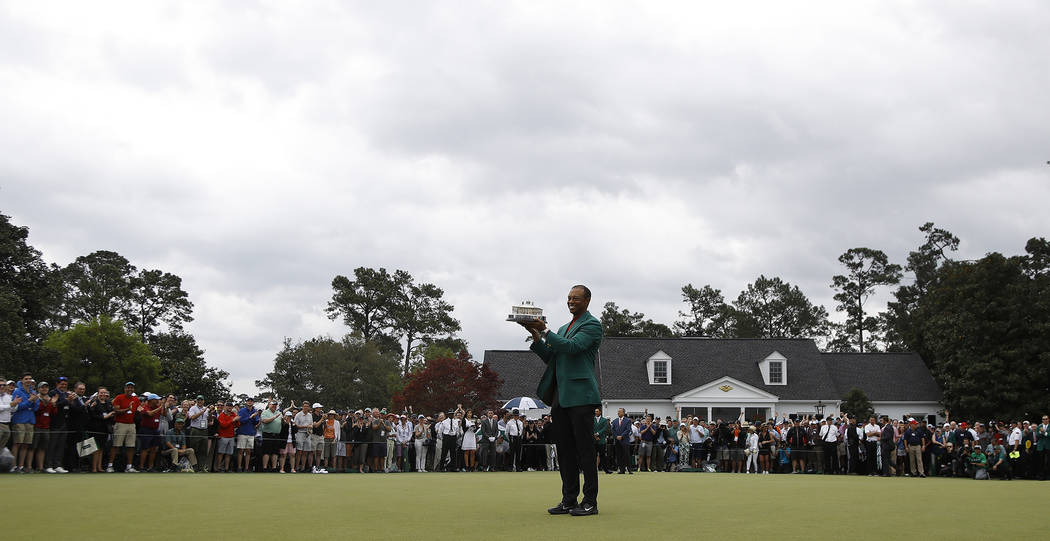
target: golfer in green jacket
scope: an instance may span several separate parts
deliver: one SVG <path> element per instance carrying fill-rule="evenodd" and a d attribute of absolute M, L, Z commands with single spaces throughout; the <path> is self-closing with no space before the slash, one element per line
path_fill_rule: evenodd
<path fill-rule="evenodd" d="M 568 514 L 580 516 L 597 514 L 598 477 L 593 435 L 594 431 L 593 411 L 600 406 L 600 397 L 594 371 L 595 358 L 603 335 L 600 321 L 587 311 L 591 298 L 591 292 L 585 285 L 575 285 L 568 293 L 567 306 L 574 319 L 553 333 L 540 318 L 523 324 L 533 336 L 531 348 L 547 365 L 537 389 L 538 396 L 550 406 L 562 482 L 562 500 L 548 511 L 551 515 Z M 580 493 L 579 474 L 582 470 L 584 478 L 582 499 L 577 506 L 577 498 Z"/>

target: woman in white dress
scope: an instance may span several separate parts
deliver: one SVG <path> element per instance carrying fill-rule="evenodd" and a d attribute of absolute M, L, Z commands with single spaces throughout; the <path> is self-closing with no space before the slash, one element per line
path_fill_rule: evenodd
<path fill-rule="evenodd" d="M 468 409 L 461 422 L 463 431 L 462 447 L 464 455 L 464 468 L 468 471 L 474 471 L 476 467 L 476 456 L 477 442 L 476 431 L 478 424 L 474 418 L 472 410 Z"/>

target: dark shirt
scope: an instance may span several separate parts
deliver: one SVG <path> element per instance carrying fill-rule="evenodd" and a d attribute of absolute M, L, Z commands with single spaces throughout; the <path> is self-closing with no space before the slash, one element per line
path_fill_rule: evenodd
<path fill-rule="evenodd" d="M 88 415 L 89 419 L 88 426 L 89 431 L 101 434 L 105 433 L 112 432 L 112 427 L 114 423 L 114 418 L 103 419 L 103 416 L 113 411 L 113 407 L 112 402 L 97 402 L 88 409 Z"/>
<path fill-rule="evenodd" d="M 909 446 L 918 445 L 922 445 L 923 441 L 926 437 L 925 430 L 918 428 L 913 429 L 909 428 L 904 431 L 903 437 Z"/>
<path fill-rule="evenodd" d="M 71 429 L 78 432 L 86 429 L 88 421 L 88 413 L 85 399 L 74 394 L 69 402 L 69 425 Z"/>
<path fill-rule="evenodd" d="M 647 426 L 643 424 L 641 427 L 641 439 L 644 441 L 650 442 L 654 440 L 657 436 L 658 429 L 655 425 L 651 425 Z"/>
<path fill-rule="evenodd" d="M 57 398 L 55 402 L 56 410 L 52 415 L 51 426 L 52 430 L 60 430 L 65 428 L 68 417 L 70 406 L 67 396 L 68 391 L 64 392 L 57 389 L 53 389 L 48 393 L 50 397 Z"/>
<path fill-rule="evenodd" d="M 888 423 L 883 427 L 880 440 L 885 443 L 893 443 L 894 431 L 894 427 Z"/>

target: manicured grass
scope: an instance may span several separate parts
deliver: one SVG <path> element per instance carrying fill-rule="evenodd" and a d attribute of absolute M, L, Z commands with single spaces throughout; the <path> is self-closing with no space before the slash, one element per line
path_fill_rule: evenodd
<path fill-rule="evenodd" d="M 673 538 L 812 540 L 819 539 L 879 540 L 896 539 L 1038 539 L 1047 536 L 1043 518 L 1050 500 L 1050 482 L 949 479 L 871 478 L 850 476 L 639 473 L 631 476 L 601 474 L 598 517 L 547 516 L 545 509 L 560 500 L 560 482 L 556 472 L 511 473 L 330 475 L 218 474 L 1 475 L 6 537 L 24 539 L 65 531 L 78 540 L 131 538 L 168 539 L 575 539 Z"/>

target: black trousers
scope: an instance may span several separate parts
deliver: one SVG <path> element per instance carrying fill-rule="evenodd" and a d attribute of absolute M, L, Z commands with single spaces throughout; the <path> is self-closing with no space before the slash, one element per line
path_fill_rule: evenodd
<path fill-rule="evenodd" d="M 442 434 L 442 455 L 440 458 L 440 469 L 436 465 L 435 469 L 441 471 L 456 471 L 457 469 L 456 457 L 457 453 L 456 436 L 452 435 Z M 447 456 L 450 460 L 446 463 L 445 459 Z"/>
<path fill-rule="evenodd" d="M 511 455 L 510 464 L 512 471 L 524 471 L 522 464 L 522 447 L 521 436 L 509 436 L 509 446 Z"/>
<path fill-rule="evenodd" d="M 562 482 L 562 502 L 575 504 L 580 491 L 580 472 L 584 477 L 582 502 L 597 505 L 598 487 L 598 479 L 595 447 L 593 437 L 593 412 L 597 405 L 586 405 L 567 408 L 556 406 L 551 409 L 551 417 L 560 466 L 560 474 Z"/>
<path fill-rule="evenodd" d="M 598 465 L 605 471 L 610 471 L 610 465 L 607 458 L 606 459 L 604 451 L 605 447 L 605 444 L 601 444 L 595 443 L 594 446 L 596 454 Z"/>
<path fill-rule="evenodd" d="M 838 473 L 839 469 L 838 450 L 837 443 L 822 442 L 823 450 L 823 470 L 824 474 L 831 474 Z"/>
<path fill-rule="evenodd" d="M 867 470 L 865 473 L 872 475 L 880 473 L 878 470 L 878 459 L 876 453 L 880 453 L 878 441 L 869 441 L 865 440 L 864 445 L 865 445 Z"/>
<path fill-rule="evenodd" d="M 896 465 L 896 444 L 892 441 L 880 441 L 880 443 L 882 454 L 882 475 L 889 476 L 891 465 Z"/>
<path fill-rule="evenodd" d="M 854 474 L 855 473 L 865 473 L 860 471 L 859 470 L 859 442 L 855 443 L 851 443 L 847 442 L 847 456 L 846 473 Z"/>
<path fill-rule="evenodd" d="M 623 472 L 627 471 L 630 467 L 629 454 L 630 443 L 625 435 L 623 440 L 615 440 L 615 452 L 618 471 Z"/>

